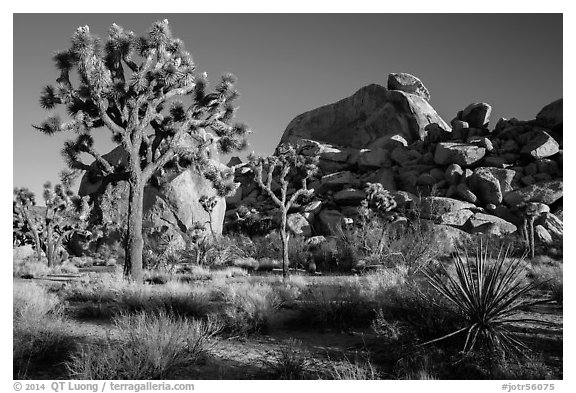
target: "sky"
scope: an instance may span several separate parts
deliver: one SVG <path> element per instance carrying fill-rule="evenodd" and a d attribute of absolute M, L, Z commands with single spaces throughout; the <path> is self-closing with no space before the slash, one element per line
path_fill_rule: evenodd
<path fill-rule="evenodd" d="M 301 113 L 345 98 L 367 84 L 376 83 L 385 86 L 388 74 L 394 72 L 407 72 L 419 77 L 431 93 L 430 103 L 447 122 L 471 102 L 486 102 L 493 106 L 492 124 L 502 117 L 532 120 L 543 106 L 563 96 L 562 64 L 563 14 L 13 14 L 13 186 L 26 186 L 40 196 L 44 181 L 57 182 L 58 174 L 66 166 L 60 154 L 64 141 L 73 136 L 64 134 L 49 137 L 33 129 L 31 125 L 40 123 L 52 113 L 39 107 L 38 99 L 43 86 L 54 83 L 58 75 L 51 58 L 55 50 L 69 48 L 71 35 L 78 26 L 89 25 L 92 32 L 104 39 L 113 22 L 142 36 L 155 20 L 169 19 L 174 36 L 181 38 L 194 58 L 198 72 L 206 71 L 209 80 L 217 82 L 222 73 L 231 72 L 237 76 L 240 95 L 236 120 L 247 123 L 253 131 L 249 138 L 249 150 L 263 155 L 272 153 L 288 123 Z M 103 128 L 96 145 L 104 153 L 114 148 Z"/>

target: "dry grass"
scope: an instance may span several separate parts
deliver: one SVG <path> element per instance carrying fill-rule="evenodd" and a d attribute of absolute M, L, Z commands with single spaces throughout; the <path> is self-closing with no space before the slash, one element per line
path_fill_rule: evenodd
<path fill-rule="evenodd" d="M 78 353 L 73 355 L 67 365 L 70 378 L 86 380 L 91 379 L 141 380 L 152 379 L 171 379 L 182 370 L 194 364 L 209 351 L 214 337 L 222 327 L 212 319 L 205 321 L 190 320 L 174 317 L 162 312 L 154 314 L 142 313 L 120 316 L 113 322 L 120 333 L 120 342 L 109 338 L 101 345 L 91 345 L 83 346 Z"/>

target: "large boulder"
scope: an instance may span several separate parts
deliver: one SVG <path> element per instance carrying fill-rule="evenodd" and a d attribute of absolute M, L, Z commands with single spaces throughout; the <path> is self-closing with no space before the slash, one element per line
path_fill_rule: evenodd
<path fill-rule="evenodd" d="M 470 185 L 471 189 L 479 198 L 484 204 L 491 204 L 498 205 L 502 203 L 503 195 L 513 190 L 512 183 L 516 175 L 515 171 L 508 169 L 489 167 L 481 167 L 474 170 L 474 174 L 470 178 Z"/>
<path fill-rule="evenodd" d="M 391 73 L 388 77 L 387 86 L 389 90 L 398 90 L 417 95 L 428 101 L 430 100 L 430 94 L 428 90 L 420 80 L 420 79 L 410 74 L 406 73 Z"/>
<path fill-rule="evenodd" d="M 437 144 L 434 156 L 434 162 L 439 165 L 444 165 L 457 164 L 463 167 L 470 166 L 480 161 L 484 156 L 486 152 L 485 148 L 478 146 L 469 144 L 453 142 L 445 142 Z"/>
<path fill-rule="evenodd" d="M 529 155 L 536 159 L 546 158 L 555 154 L 559 152 L 559 145 L 553 137 L 544 131 L 536 131 L 533 135 L 529 142 L 522 148 L 521 153 Z"/>
<path fill-rule="evenodd" d="M 536 118 L 536 122 L 543 127 L 552 128 L 559 126 L 563 124 L 563 99 L 561 98 L 547 105 L 537 114 Z"/>
<path fill-rule="evenodd" d="M 321 227 L 322 232 L 328 234 L 332 235 L 337 233 L 340 228 L 344 225 L 344 215 L 338 211 L 329 209 L 324 209 L 319 213 L 318 217 Z"/>
<path fill-rule="evenodd" d="M 223 223 L 226 207 L 225 198 L 218 197 L 212 183 L 197 172 L 192 169 L 188 169 L 181 172 L 166 171 L 162 177 L 157 177 L 146 186 L 144 191 L 143 222 L 144 234 L 161 233 L 173 238 L 179 245 L 183 244 L 182 234 L 192 227 L 196 221 L 209 227 L 209 222 L 214 232 L 219 235 L 222 231 Z M 126 181 L 104 184 L 89 171 L 82 178 L 79 188 L 79 196 L 89 195 L 94 204 L 93 215 L 92 219 L 96 222 L 103 223 L 115 223 L 123 226 L 127 224 L 129 186 Z M 127 162 L 127 154 L 121 145 L 102 157 L 113 165 Z M 200 204 L 199 199 L 204 195 L 210 197 L 215 196 L 217 202 L 210 217 Z M 221 168 L 226 167 L 214 159 L 212 165 Z"/>
<path fill-rule="evenodd" d="M 437 218 L 447 213 L 455 212 L 464 209 L 474 208 L 476 206 L 472 203 L 466 202 L 455 199 L 445 197 L 429 196 L 430 197 L 425 197 L 420 200 L 420 212 L 423 218 Z"/>
<path fill-rule="evenodd" d="M 436 123 L 446 130 L 450 130 L 449 126 L 428 103 L 425 99 L 417 95 L 395 90 L 389 90 L 375 83 L 362 88 L 352 95 L 335 103 L 318 108 L 302 114 L 293 119 L 287 127 L 279 143 L 290 143 L 295 144 L 302 139 L 306 139 L 359 149 L 380 146 L 382 140 L 388 140 L 391 135 L 399 135 L 409 142 L 425 138 L 426 132 L 425 127 L 431 123 Z"/>
<path fill-rule="evenodd" d="M 528 186 L 511 192 L 504 196 L 504 202 L 511 207 L 530 202 L 536 202 L 548 204 L 551 204 L 563 197 L 563 179 L 557 179 L 555 180 L 547 181 L 534 184 Z"/>
<path fill-rule="evenodd" d="M 307 237 L 311 236 L 312 232 L 310 225 L 308 221 L 302 214 L 298 213 L 294 213 L 287 216 L 287 226 L 290 231 L 296 235 L 306 236 Z"/>
<path fill-rule="evenodd" d="M 483 213 L 475 213 L 468 221 L 465 227 L 468 233 L 480 233 L 500 236 L 512 233 L 516 231 L 517 227 L 513 224 L 499 217 Z"/>
<path fill-rule="evenodd" d="M 460 118 L 464 122 L 468 123 L 469 127 L 474 128 L 482 128 L 487 126 L 489 122 L 492 108 L 489 104 L 485 103 L 474 103 L 467 106 L 462 112 Z"/>

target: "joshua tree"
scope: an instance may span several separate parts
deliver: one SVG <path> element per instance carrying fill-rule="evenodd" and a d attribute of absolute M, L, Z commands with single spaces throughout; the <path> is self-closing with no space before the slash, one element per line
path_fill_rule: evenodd
<path fill-rule="evenodd" d="M 219 195 L 226 195 L 235 189 L 231 170 L 218 170 L 210 159 L 214 147 L 225 153 L 245 148 L 248 129 L 244 124 L 231 124 L 236 108 L 232 105 L 238 94 L 234 87 L 235 77 L 230 74 L 224 75 L 211 94 L 206 91 L 206 75 L 197 73 L 191 56 L 185 49 L 182 40 L 173 37 L 167 19 L 153 24 L 147 36 L 138 36 L 113 23 L 107 41 L 103 44 L 100 39 L 90 33 L 88 26 L 79 27 L 73 35 L 71 48 L 55 53 L 54 59 L 60 72 L 56 87 L 46 86 L 41 94 L 40 105 L 50 110 L 63 103 L 72 119 L 64 124 L 56 115 L 35 128 L 49 135 L 65 131 L 76 132 L 76 139 L 65 143 L 63 154 L 70 168 L 89 170 L 104 186 L 109 182 L 124 180 L 130 184 L 126 243 L 125 276 L 141 282 L 143 241 L 142 226 L 144 188 L 147 183 L 168 171 L 178 172 L 188 167 L 194 167 L 215 185 Z M 111 163 L 95 150 L 92 131 L 105 126 L 110 132 L 113 142 L 121 146 L 127 155 L 124 163 Z M 91 166 L 82 161 L 82 156 L 91 155 L 96 162 Z M 72 71 L 77 71 L 77 85 L 71 75 Z M 186 105 L 177 98 L 185 98 L 189 101 Z"/>
<path fill-rule="evenodd" d="M 32 214 L 31 208 L 35 205 L 34 194 L 26 189 L 14 188 L 14 206 L 15 214 L 22 219 L 29 230 L 35 243 L 38 261 L 42 259 L 41 250 L 45 252 L 48 262 L 48 266 L 53 266 L 59 262 L 59 251 L 64 241 L 76 232 L 84 231 L 88 222 L 88 217 L 90 210 L 88 203 L 88 197 L 80 198 L 71 191 L 69 179 L 63 175 L 63 184 L 59 184 L 53 187 L 48 181 L 44 186 L 43 196 L 46 207 L 43 216 Z"/>
<path fill-rule="evenodd" d="M 383 187 L 381 183 L 367 183 L 365 189 L 366 197 L 361 204 L 361 215 L 365 220 L 369 219 L 372 212 L 379 217 L 391 222 L 398 218 L 390 212 L 397 207 L 397 203 L 388 190 Z M 378 254 L 381 254 L 384 246 L 384 237 L 386 227 L 383 227 L 378 244 Z"/>
<path fill-rule="evenodd" d="M 277 150 L 276 155 L 265 157 L 257 157 L 252 154 L 249 158 L 249 162 L 254 174 L 255 181 L 268 195 L 279 208 L 281 213 L 281 223 L 280 228 L 282 243 L 283 260 L 282 258 L 283 277 L 287 277 L 287 269 L 289 265 L 288 246 L 288 235 L 286 230 L 287 222 L 287 214 L 290 208 L 297 200 L 301 196 L 311 195 L 314 190 L 307 189 L 307 181 L 317 170 L 318 158 L 299 155 L 291 145 L 281 145 Z M 288 187 L 290 183 L 289 178 L 296 179 L 300 181 L 299 189 L 295 190 L 289 197 Z M 276 190 L 273 183 L 275 176 L 279 185 Z M 266 170 L 266 178 L 264 181 L 263 174 Z"/>
<path fill-rule="evenodd" d="M 200 203 L 203 209 L 207 212 L 209 217 L 209 221 L 208 221 L 210 229 L 213 238 L 214 240 L 216 236 L 215 233 L 213 229 L 212 220 L 212 213 L 218 202 L 215 196 L 207 197 L 209 196 L 203 195 L 199 200 Z"/>

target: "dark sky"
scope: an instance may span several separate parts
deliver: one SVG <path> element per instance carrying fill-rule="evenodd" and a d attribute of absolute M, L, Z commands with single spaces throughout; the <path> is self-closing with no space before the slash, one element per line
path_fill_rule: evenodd
<path fill-rule="evenodd" d="M 248 123 L 254 131 L 248 150 L 263 154 L 271 153 L 291 119 L 301 113 L 351 95 L 362 86 L 372 83 L 386 84 L 387 75 L 392 72 L 408 72 L 420 77 L 431 93 L 431 104 L 448 123 L 457 112 L 471 102 L 483 101 L 493 105 L 492 124 L 502 117 L 533 118 L 544 105 L 562 96 L 562 14 L 211 14 L 14 14 L 14 148 L 14 186 L 27 186 L 40 196 L 42 184 L 47 180 L 55 181 L 64 164 L 59 152 L 67 135 L 48 137 L 31 128 L 31 124 L 38 124 L 51 113 L 40 109 L 38 99 L 41 88 L 47 84 L 54 84 L 57 76 L 52 60 L 53 50 L 68 48 L 71 35 L 78 26 L 89 25 L 91 30 L 105 39 L 108 27 L 114 22 L 138 34 L 144 34 L 155 20 L 169 18 L 174 35 L 182 39 L 193 56 L 199 71 L 207 71 L 209 80 L 216 81 L 223 72 L 233 72 L 238 78 L 237 87 L 241 94 L 237 120 Z M 107 131 L 102 130 L 102 151 L 111 149 Z"/>

